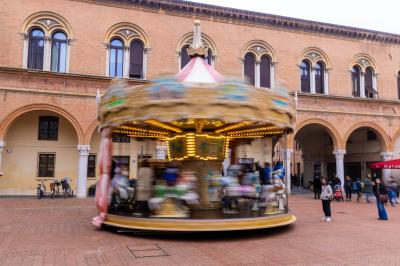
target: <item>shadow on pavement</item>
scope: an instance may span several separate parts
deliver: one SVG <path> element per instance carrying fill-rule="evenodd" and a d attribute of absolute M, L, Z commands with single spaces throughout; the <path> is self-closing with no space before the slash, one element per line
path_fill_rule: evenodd
<path fill-rule="evenodd" d="M 296 224 L 292 224 L 290 225 L 273 228 L 262 229 L 252 230 L 230 231 L 210 232 L 164 232 L 156 231 L 134 230 L 127 230 L 111 227 L 105 227 L 103 230 L 118 234 L 122 234 L 126 236 L 130 236 L 140 238 L 155 239 L 159 239 L 181 241 L 194 241 L 192 240 L 201 241 L 214 241 L 235 240 L 235 239 L 239 240 L 244 238 L 249 239 L 253 239 L 269 237 L 273 237 L 279 235 L 281 236 L 289 233 L 293 230 L 295 230 Z"/>

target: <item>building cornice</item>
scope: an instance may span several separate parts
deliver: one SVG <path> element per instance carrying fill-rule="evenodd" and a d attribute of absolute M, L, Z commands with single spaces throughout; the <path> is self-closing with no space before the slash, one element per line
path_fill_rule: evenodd
<path fill-rule="evenodd" d="M 79 80 L 96 81 L 100 81 L 109 82 L 115 78 L 111 77 L 85 74 L 73 73 L 64 73 L 54 72 L 48 71 L 36 70 L 21 68 L 10 67 L 0 66 L 0 73 L 17 74 L 25 74 L 27 75 L 38 76 L 56 78 L 61 78 Z M 148 80 L 137 79 L 133 79 L 129 78 L 130 79 L 124 79 L 130 84 L 141 84 L 149 82 Z"/>
<path fill-rule="evenodd" d="M 352 27 L 300 19 L 257 12 L 205 4 L 179 0 L 88 0 L 79 0 L 84 2 L 105 3 L 123 5 L 127 5 L 157 11 L 163 11 L 166 13 L 176 13 L 192 17 L 203 17 L 222 20 L 231 22 L 246 23 L 255 25 L 266 26 L 283 29 L 342 37 L 350 39 L 365 40 L 382 43 L 400 45 L 400 35 L 396 34 Z"/>
<path fill-rule="evenodd" d="M 376 103 L 394 104 L 398 105 L 400 104 L 400 100 L 385 99 L 373 98 L 350 97 L 349 96 L 329 95 L 321 94 L 301 93 L 297 93 L 297 97 L 300 98 L 320 99 L 333 100 L 342 101 L 355 102 Z M 295 92 L 290 92 L 291 96 L 295 96 Z"/>

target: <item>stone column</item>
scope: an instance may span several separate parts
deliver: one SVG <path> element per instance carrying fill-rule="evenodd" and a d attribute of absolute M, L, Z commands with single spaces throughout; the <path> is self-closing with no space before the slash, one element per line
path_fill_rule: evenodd
<path fill-rule="evenodd" d="M 143 60 L 143 79 L 147 79 L 147 64 L 148 58 L 150 51 L 150 49 L 146 48 L 144 49 Z"/>
<path fill-rule="evenodd" d="M 255 67 L 255 87 L 259 88 L 260 86 L 260 61 L 258 60 L 256 60 Z"/>
<path fill-rule="evenodd" d="M 123 61 L 123 77 L 125 78 L 129 78 L 130 59 L 130 48 L 129 46 L 125 46 L 124 48 Z"/>
<path fill-rule="evenodd" d="M 372 79 L 373 85 L 373 89 L 376 91 L 378 91 L 377 86 L 377 76 L 374 72 Z M 374 93 L 373 98 L 378 98 L 378 96 L 379 95 L 375 94 Z"/>
<path fill-rule="evenodd" d="M 50 36 L 46 36 L 45 38 L 44 47 L 44 53 L 43 66 L 43 70 L 46 71 L 50 71 L 51 65 L 51 38 Z"/>
<path fill-rule="evenodd" d="M 87 196 L 87 178 L 88 162 L 88 158 L 90 150 L 90 145 L 78 145 L 77 150 L 78 148 L 79 154 L 78 174 L 77 185 L 77 190 L 76 194 L 78 198 L 86 198 Z"/>
<path fill-rule="evenodd" d="M 109 76 L 110 71 L 109 67 L 110 57 L 109 59 L 110 55 L 110 49 L 109 49 L 110 47 L 108 43 L 106 43 L 104 47 L 105 47 L 106 51 L 106 61 L 105 59 L 106 63 L 105 74 L 107 76 Z"/>
<path fill-rule="evenodd" d="M 360 79 L 360 96 L 361 98 L 365 98 L 366 97 L 365 92 L 365 73 L 363 72 L 361 72 Z"/>
<path fill-rule="evenodd" d="M 2 173 L 2 154 L 3 150 L 6 145 L 6 142 L 4 140 L 0 140 L 0 173 Z"/>
<path fill-rule="evenodd" d="M 29 40 L 28 42 L 29 38 L 28 35 L 24 33 L 23 36 L 24 41 L 22 42 L 24 43 L 23 46 L 24 48 L 23 49 L 22 68 L 27 68 L 28 54 L 28 48 Z"/>
<path fill-rule="evenodd" d="M 328 70 L 325 70 L 324 75 L 324 93 L 325 95 L 329 95 L 329 77 Z"/>
<path fill-rule="evenodd" d="M 342 187 L 344 184 L 344 155 L 346 154 L 346 150 L 337 150 L 333 151 L 333 153 L 335 155 L 336 161 L 336 174 L 341 181 Z"/>
<path fill-rule="evenodd" d="M 244 58 L 240 58 L 239 61 L 241 65 L 241 72 L 242 80 L 245 80 L 245 76 L 244 65 Z"/>
<path fill-rule="evenodd" d="M 315 68 L 313 67 L 311 67 L 310 78 L 310 93 L 316 94 L 314 93 L 316 93 L 315 86 Z"/>
<path fill-rule="evenodd" d="M 276 63 L 274 62 L 271 63 L 270 72 L 270 85 L 271 89 L 274 89 L 275 87 L 275 67 Z"/>
<path fill-rule="evenodd" d="M 282 149 L 283 159 L 285 169 L 286 185 L 286 189 L 288 193 L 291 193 L 291 155 L 293 151 L 293 149 Z"/>
<path fill-rule="evenodd" d="M 387 161 L 392 160 L 394 156 L 394 152 L 382 152 L 381 154 L 383 161 Z M 387 179 L 390 178 L 391 174 L 391 169 L 383 169 L 382 172 L 382 174 L 385 181 Z"/>

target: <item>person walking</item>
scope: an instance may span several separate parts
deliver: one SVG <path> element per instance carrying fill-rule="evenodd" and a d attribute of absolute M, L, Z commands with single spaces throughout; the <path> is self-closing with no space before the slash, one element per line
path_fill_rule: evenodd
<path fill-rule="evenodd" d="M 330 185 L 328 184 L 326 179 L 322 177 L 321 182 L 322 186 L 321 191 L 321 198 L 323 210 L 325 216 L 322 219 L 322 220 L 327 222 L 331 222 L 331 210 L 330 203 L 333 195 L 333 191 Z"/>
<path fill-rule="evenodd" d="M 317 176 L 315 176 L 313 180 L 314 197 L 314 199 L 320 199 L 321 191 L 321 179 Z"/>
<path fill-rule="evenodd" d="M 344 186 L 346 197 L 346 201 L 351 201 L 352 193 L 352 189 L 353 183 L 350 177 L 350 175 L 349 177 L 347 174 L 346 179 L 344 182 Z"/>
<path fill-rule="evenodd" d="M 389 200 L 390 202 L 392 207 L 394 207 L 397 202 L 398 204 L 397 193 L 398 187 L 397 183 L 394 178 L 394 177 L 391 176 L 389 179 L 387 188 L 388 192 Z"/>
<path fill-rule="evenodd" d="M 380 178 L 376 178 L 373 184 L 373 191 L 376 198 L 377 207 L 378 211 L 378 220 L 388 220 L 388 218 L 386 210 L 384 204 L 388 201 L 387 190 L 384 184 L 381 180 Z"/>
<path fill-rule="evenodd" d="M 369 197 L 370 196 L 373 194 L 372 185 L 371 176 L 369 173 L 365 179 L 364 185 L 364 189 L 366 201 L 368 203 L 370 202 Z"/>
<path fill-rule="evenodd" d="M 359 203 L 361 198 L 362 192 L 362 187 L 360 179 L 357 178 L 356 182 L 353 185 L 355 189 L 356 195 L 357 193 L 357 203 Z"/>

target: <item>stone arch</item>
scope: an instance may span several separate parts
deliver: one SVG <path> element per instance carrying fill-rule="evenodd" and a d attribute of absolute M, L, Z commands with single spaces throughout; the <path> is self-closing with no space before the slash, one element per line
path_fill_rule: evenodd
<path fill-rule="evenodd" d="M 31 28 L 37 27 L 43 30 L 46 36 L 51 36 L 54 31 L 60 30 L 64 31 L 67 35 L 68 39 L 72 39 L 73 35 L 72 28 L 66 19 L 60 15 L 53 12 L 47 11 L 43 11 L 32 14 L 28 17 L 23 24 L 20 31 L 24 34 L 28 33 Z"/>
<path fill-rule="evenodd" d="M 123 40 L 124 44 L 127 45 L 134 39 L 138 39 L 142 41 L 146 50 L 147 49 L 151 46 L 150 45 L 149 38 L 144 30 L 138 26 L 132 23 L 126 22 L 122 22 L 114 25 L 106 32 L 104 42 L 108 44 L 113 38 L 117 37 Z"/>
<path fill-rule="evenodd" d="M 90 144 L 92 136 L 94 132 L 99 125 L 98 121 L 97 119 L 92 122 L 91 123 L 87 129 L 85 133 L 84 142 L 84 143 L 89 144 Z"/>
<path fill-rule="evenodd" d="M 374 71 L 376 73 L 378 72 L 375 61 L 372 57 L 367 54 L 363 53 L 358 53 L 360 54 L 355 55 L 351 61 L 351 63 L 349 68 L 350 72 L 351 70 L 353 67 L 353 66 L 357 66 L 360 68 L 361 72 L 365 72 L 365 71 L 367 67 L 371 67 Z"/>
<path fill-rule="evenodd" d="M 372 122 L 360 122 L 355 124 L 346 132 L 346 133 L 343 139 L 343 144 L 342 142 L 343 147 L 347 147 L 346 146 L 347 141 L 353 132 L 360 128 L 368 128 L 373 130 L 377 135 L 381 143 L 383 151 L 390 151 L 392 146 L 390 145 L 392 144 L 390 139 L 383 128 L 377 124 Z"/>
<path fill-rule="evenodd" d="M 310 125 L 314 124 L 322 126 L 326 129 L 330 136 L 332 140 L 334 149 L 343 149 L 343 147 L 340 134 L 339 133 L 333 125 L 326 121 L 321 119 L 315 118 L 311 118 L 313 119 L 307 119 L 303 121 L 296 125 L 293 137 L 294 138 L 301 129 L 308 125 Z"/>
<path fill-rule="evenodd" d="M 67 111 L 63 109 L 53 105 L 45 104 L 33 104 L 31 105 L 24 106 L 15 110 L 9 114 L 1 121 L 0 128 L 0 139 L 4 139 L 7 133 L 7 131 L 15 119 L 21 115 L 33 111 L 38 111 L 42 110 L 51 111 L 63 116 L 65 118 L 71 123 L 75 130 L 78 137 L 78 143 L 83 145 L 84 135 L 82 129 L 79 123 L 74 116 Z"/>
<path fill-rule="evenodd" d="M 326 53 L 322 50 L 316 47 L 309 47 L 302 51 L 300 56 L 299 59 L 298 65 L 300 66 L 301 62 L 304 60 L 306 60 L 310 62 L 311 67 L 315 67 L 315 65 L 319 62 L 323 62 L 323 65 L 324 63 L 326 69 L 330 69 L 331 65 L 330 61 Z"/>
<path fill-rule="evenodd" d="M 206 49 L 211 49 L 211 50 L 215 59 L 218 55 L 218 53 L 216 45 L 212 38 L 206 34 L 202 32 L 201 35 L 202 42 Z M 176 53 L 178 54 L 180 53 L 183 46 L 192 44 L 193 40 L 194 33 L 192 32 L 187 32 L 180 40 L 176 48 Z"/>
<path fill-rule="evenodd" d="M 245 55 L 249 52 L 253 53 L 255 55 L 256 61 L 259 61 L 263 55 L 268 55 L 271 59 L 271 63 L 276 63 L 277 59 L 276 54 L 272 47 L 266 42 L 262 40 L 252 40 L 245 44 L 240 53 L 240 58 L 244 60 Z"/>

